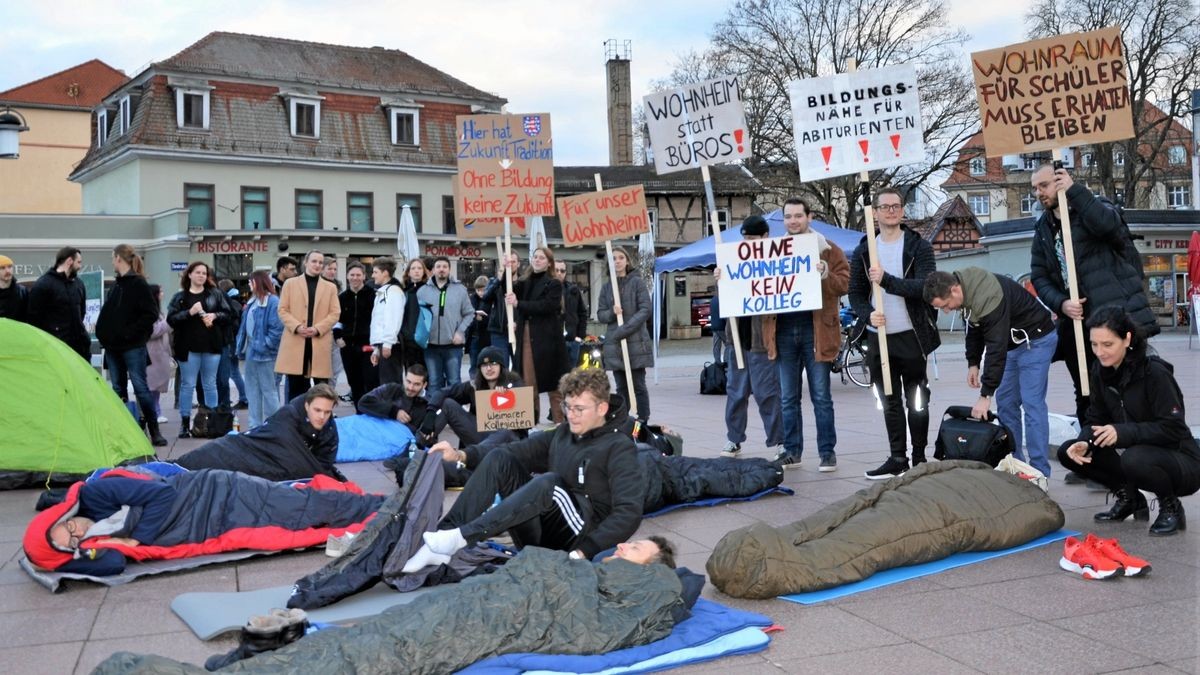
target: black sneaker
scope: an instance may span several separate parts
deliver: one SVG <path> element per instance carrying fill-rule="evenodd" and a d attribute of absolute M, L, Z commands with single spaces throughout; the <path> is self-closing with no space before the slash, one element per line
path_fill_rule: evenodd
<path fill-rule="evenodd" d="M 235 410 L 248 410 L 248 402 L 244 400 L 239 400 L 234 407 Z"/>
<path fill-rule="evenodd" d="M 903 475 L 907 471 L 909 467 L 907 459 L 900 459 L 889 457 L 880 467 L 874 470 L 865 472 L 864 475 L 867 479 L 874 480 L 883 480 Z"/>
<path fill-rule="evenodd" d="M 784 450 L 778 453 L 772 462 L 774 464 L 784 469 L 795 468 L 801 466 L 801 456 L 791 454 Z"/>

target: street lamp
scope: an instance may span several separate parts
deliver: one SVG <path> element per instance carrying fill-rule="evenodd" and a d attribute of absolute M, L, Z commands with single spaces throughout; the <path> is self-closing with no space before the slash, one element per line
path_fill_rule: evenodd
<path fill-rule="evenodd" d="M 24 118 L 16 111 L 7 106 L 0 113 L 0 159 L 17 159 L 19 155 L 19 143 L 18 134 L 29 130 Z"/>

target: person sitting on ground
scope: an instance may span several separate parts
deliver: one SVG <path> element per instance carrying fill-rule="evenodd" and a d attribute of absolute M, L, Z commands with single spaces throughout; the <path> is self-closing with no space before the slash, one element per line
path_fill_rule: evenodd
<path fill-rule="evenodd" d="M 562 377 L 559 387 L 568 424 L 493 449 L 478 465 L 464 489 L 435 532 L 424 533 L 425 544 L 404 567 L 405 572 L 417 571 L 430 564 L 446 564 L 455 551 L 508 530 L 517 546 L 538 546 L 568 550 L 573 558 L 588 558 L 631 537 L 641 523 L 643 498 L 634 441 L 616 429 L 629 416 L 623 398 L 611 393 L 607 375 L 602 371 L 575 369 Z M 497 493 L 502 501 L 493 506 Z"/>
<path fill-rule="evenodd" d="M 417 439 L 422 439 L 424 435 L 421 428 L 429 410 L 427 400 L 423 397 L 427 380 L 427 372 L 422 364 L 414 364 L 406 369 L 402 383 L 385 383 L 363 395 L 358 404 L 358 413 L 382 419 L 393 419 L 406 425 Z"/>
<path fill-rule="evenodd" d="M 429 408 L 437 412 L 432 425 L 427 417 L 422 429 L 430 439 L 435 439 L 448 425 L 458 438 L 460 447 L 476 445 L 489 438 L 492 443 L 516 440 L 526 435 L 526 430 L 501 430 L 486 432 L 478 431 L 474 408 L 475 392 L 504 388 L 508 389 L 524 386 L 522 378 L 504 366 L 504 353 L 498 347 L 490 346 L 480 350 L 478 362 L 479 366 L 475 376 L 468 382 L 460 383 L 429 394 Z"/>
<path fill-rule="evenodd" d="M 1109 306 L 1097 311 L 1086 321 L 1096 362 L 1090 371 L 1091 396 L 1079 439 L 1062 444 L 1057 455 L 1063 467 L 1102 484 L 1116 495 L 1116 502 L 1110 510 L 1096 514 L 1095 521 L 1123 521 L 1133 514 L 1135 520 L 1149 520 L 1149 507 L 1140 489 L 1155 493 L 1160 511 L 1148 534 L 1162 537 L 1186 529 L 1185 513 L 1179 498 L 1200 490 L 1200 447 L 1185 420 L 1183 395 L 1173 375 L 1173 366 L 1159 357 L 1147 354 L 1147 341 L 1140 327 L 1123 308 Z"/>
<path fill-rule="evenodd" d="M 304 479 L 323 474 L 344 482 L 345 478 L 334 464 L 337 453 L 338 435 L 332 415 L 338 396 L 329 384 L 319 384 L 297 397 L 270 416 L 264 424 L 241 434 L 223 436 L 183 455 L 174 462 L 191 470 L 210 468 L 237 471 L 275 481 Z"/>

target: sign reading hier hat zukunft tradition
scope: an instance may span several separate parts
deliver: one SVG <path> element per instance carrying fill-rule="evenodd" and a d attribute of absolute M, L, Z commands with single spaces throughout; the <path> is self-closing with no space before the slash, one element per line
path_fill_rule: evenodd
<path fill-rule="evenodd" d="M 1001 156 L 1126 139 L 1134 136 L 1125 54 L 1119 28 L 1114 26 L 1090 32 L 1067 34 L 974 53 L 971 58 L 987 156 Z"/>
<path fill-rule="evenodd" d="M 456 152 L 458 172 L 456 179 L 456 216 L 463 219 L 526 216 L 552 216 L 554 212 L 554 183 L 550 115 L 542 113 L 522 115 L 461 115 L 456 118 Z"/>
<path fill-rule="evenodd" d="M 534 413 L 534 401 L 535 395 L 533 387 L 517 387 L 488 390 L 478 390 L 475 394 L 475 411 L 477 422 L 477 430 L 483 432 L 505 429 L 516 430 L 533 428 L 536 424 Z"/>
<path fill-rule="evenodd" d="M 565 246 L 575 246 L 633 237 L 651 230 L 642 185 L 634 185 L 625 187 L 586 193 L 558 199 L 559 214 Z"/>
<path fill-rule="evenodd" d="M 716 248 L 716 260 L 720 273 L 718 287 L 721 315 L 726 316 L 741 316 L 821 309 L 822 304 L 821 281 L 817 266 L 819 259 L 817 236 L 806 234 L 718 244 Z"/>
<path fill-rule="evenodd" d="M 795 81 L 789 84 L 798 167 L 801 180 L 810 181 L 925 161 L 925 154 L 916 68 L 908 64 Z"/>
<path fill-rule="evenodd" d="M 645 116 L 657 173 L 661 175 L 691 168 L 723 163 L 750 156 L 750 146 L 738 81 L 733 77 L 722 77 L 710 81 L 686 85 L 677 89 L 659 92 L 643 97 Z"/>

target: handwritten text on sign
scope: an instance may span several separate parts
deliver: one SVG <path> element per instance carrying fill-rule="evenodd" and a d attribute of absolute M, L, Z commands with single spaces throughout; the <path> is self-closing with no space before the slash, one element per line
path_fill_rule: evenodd
<path fill-rule="evenodd" d="M 789 85 L 798 165 L 801 180 L 809 181 L 925 161 L 925 155 L 916 69 L 912 65 L 890 67 L 795 81 Z"/>
<path fill-rule="evenodd" d="M 452 187 L 456 207 L 455 216 L 457 235 L 461 240 L 472 240 L 481 239 L 490 240 L 505 234 L 504 222 L 503 218 L 487 218 L 463 217 L 457 206 L 460 202 L 459 191 L 460 187 L 456 181 Z M 517 236 L 526 236 L 526 222 L 524 216 L 510 217 L 510 234 Z"/>
<path fill-rule="evenodd" d="M 461 115 L 456 118 L 456 152 L 458 172 L 456 180 L 456 217 L 466 219 L 529 215 L 552 216 L 554 212 L 554 188 L 553 159 L 549 113 L 523 115 Z"/>
<path fill-rule="evenodd" d="M 1068 34 L 975 53 L 971 57 L 977 96 L 981 113 L 986 154 L 992 157 L 1126 139 L 1134 136 L 1126 63 L 1119 27 L 1115 26 L 1085 33 Z"/>
<path fill-rule="evenodd" d="M 710 81 L 686 85 L 678 89 L 654 93 L 643 98 L 645 116 L 657 173 L 664 174 L 703 166 L 730 162 L 750 155 L 750 144 L 746 132 L 745 116 L 737 79 L 732 77 L 722 77 Z"/>
<path fill-rule="evenodd" d="M 821 282 L 817 266 L 819 259 L 816 235 L 804 234 L 772 238 L 718 244 L 716 248 L 716 261 L 721 274 L 718 284 L 721 313 L 725 316 L 740 316 L 820 309 L 822 305 Z"/>
<path fill-rule="evenodd" d="M 475 408 L 478 432 L 493 431 L 503 429 L 519 430 L 532 428 L 536 423 L 534 416 L 534 395 L 533 387 L 518 387 L 487 390 L 478 390 L 475 394 Z"/>
<path fill-rule="evenodd" d="M 635 185 L 626 187 L 581 194 L 558 199 L 559 215 L 565 245 L 572 246 L 604 242 L 608 240 L 630 238 L 650 230 L 643 185 Z"/>

